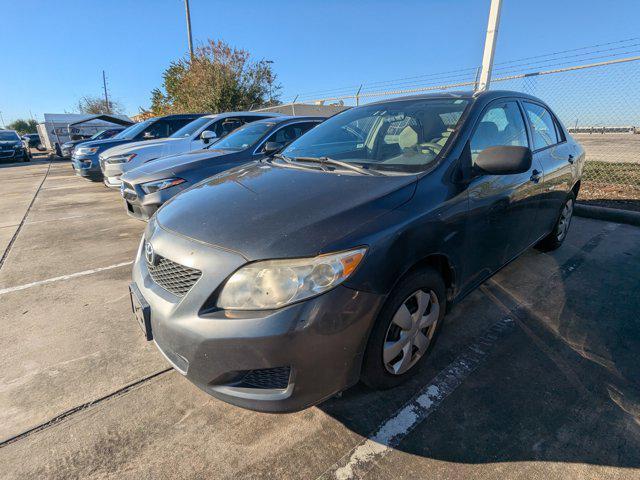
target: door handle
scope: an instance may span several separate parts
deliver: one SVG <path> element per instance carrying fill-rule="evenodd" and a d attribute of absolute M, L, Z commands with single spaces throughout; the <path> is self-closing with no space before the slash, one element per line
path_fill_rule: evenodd
<path fill-rule="evenodd" d="M 570 154 L 568 157 L 568 161 L 571 165 L 572 164 L 575 162 L 574 156 Z"/>
<path fill-rule="evenodd" d="M 529 180 L 535 183 L 538 183 L 541 177 L 541 172 L 537 170 L 533 170 L 532 174 Z"/>

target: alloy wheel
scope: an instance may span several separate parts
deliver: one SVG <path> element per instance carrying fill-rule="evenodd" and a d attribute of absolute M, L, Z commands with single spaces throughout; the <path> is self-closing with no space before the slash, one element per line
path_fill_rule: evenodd
<path fill-rule="evenodd" d="M 574 203 L 573 199 L 569 198 L 565 204 L 561 213 L 560 218 L 558 224 L 557 236 L 556 237 L 558 241 L 562 241 L 566 235 L 568 231 L 572 216 Z"/>
<path fill-rule="evenodd" d="M 435 292 L 431 291 L 418 290 L 410 295 L 400 306 L 394 315 L 387 330 L 383 347 L 383 362 L 387 371 L 394 375 L 401 375 L 414 366 L 427 350 L 435 333 L 440 313 L 440 306 Z"/>

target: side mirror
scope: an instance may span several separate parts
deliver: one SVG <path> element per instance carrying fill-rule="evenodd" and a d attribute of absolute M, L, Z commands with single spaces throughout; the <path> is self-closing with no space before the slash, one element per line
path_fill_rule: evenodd
<path fill-rule="evenodd" d="M 201 140 L 206 144 L 210 143 L 213 140 L 217 138 L 217 136 L 215 132 L 207 130 L 204 130 L 200 135 Z"/>
<path fill-rule="evenodd" d="M 151 132 L 148 131 L 143 134 L 143 139 L 146 140 L 154 139 L 157 137 Z"/>
<path fill-rule="evenodd" d="M 491 147 L 481 151 L 475 161 L 475 167 L 484 173 L 492 175 L 505 175 L 523 173 L 529 170 L 532 164 L 532 152 L 528 147 L 512 146 L 498 146 Z"/>
<path fill-rule="evenodd" d="M 276 153 L 282 149 L 284 145 L 278 142 L 266 142 L 263 149 L 263 153 L 267 155 L 270 155 Z"/>

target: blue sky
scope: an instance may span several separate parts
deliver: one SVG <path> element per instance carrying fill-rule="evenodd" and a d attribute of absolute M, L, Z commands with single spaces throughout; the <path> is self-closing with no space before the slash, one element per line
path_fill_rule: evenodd
<path fill-rule="evenodd" d="M 192 25 L 195 43 L 211 38 L 221 38 L 233 45 L 247 49 L 257 58 L 271 59 L 283 88 L 283 99 L 310 92 L 471 67 L 480 63 L 490 0 L 449 0 L 357 1 L 246 1 L 191 0 Z M 107 70 L 110 94 L 126 107 L 127 113 L 136 114 L 139 106 L 148 106 L 150 89 L 161 85 L 161 74 L 171 61 L 183 55 L 187 48 L 183 0 L 177 0 L 38 0 L 0 0 L 0 10 L 3 20 L 0 36 L 3 69 L 0 78 L 0 110 L 6 123 L 32 113 L 41 119 L 43 113 L 72 111 L 81 95 L 101 95 L 101 70 Z M 504 0 L 496 57 L 499 62 L 640 36 L 640 2 L 636 0 L 597 1 L 593 0 Z"/>

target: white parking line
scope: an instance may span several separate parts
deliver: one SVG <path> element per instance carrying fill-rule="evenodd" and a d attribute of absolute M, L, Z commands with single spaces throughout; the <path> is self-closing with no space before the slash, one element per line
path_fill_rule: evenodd
<path fill-rule="evenodd" d="M 378 428 L 375 434 L 361 443 L 320 476 L 320 479 L 329 479 L 348 480 L 364 477 L 380 459 L 395 447 L 419 424 L 438 408 L 441 402 L 453 392 L 478 366 L 502 336 L 513 327 L 514 323 L 511 318 L 505 317 L 492 326 L 489 330 L 471 345 L 448 366 L 437 375 L 430 384 L 422 389 L 404 406 Z"/>
<path fill-rule="evenodd" d="M 133 264 L 133 261 L 128 261 L 104 267 L 100 267 L 95 269 L 87 270 L 66 275 L 47 279 L 34 282 L 18 286 L 0 289 L 0 295 L 22 290 L 41 285 L 75 278 L 100 272 L 117 268 Z"/>

